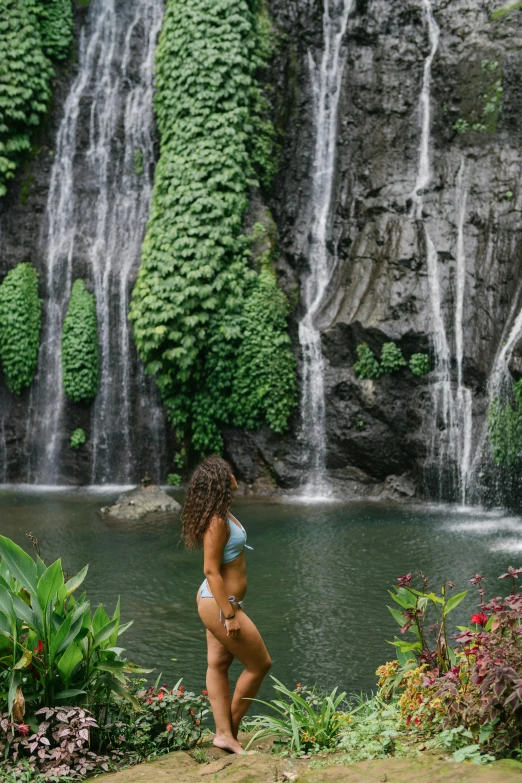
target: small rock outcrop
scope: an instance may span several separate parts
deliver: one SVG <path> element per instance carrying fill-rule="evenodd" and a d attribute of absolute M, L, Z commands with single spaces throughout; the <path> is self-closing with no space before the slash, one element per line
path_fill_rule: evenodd
<path fill-rule="evenodd" d="M 153 514 L 178 514 L 181 508 L 180 504 L 159 487 L 153 484 L 143 483 L 138 487 L 123 493 L 117 498 L 115 505 L 106 506 L 99 511 L 104 518 L 132 521 L 141 520 Z"/>

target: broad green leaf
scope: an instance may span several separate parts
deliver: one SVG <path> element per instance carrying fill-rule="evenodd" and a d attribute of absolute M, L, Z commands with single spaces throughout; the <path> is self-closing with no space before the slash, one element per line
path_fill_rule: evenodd
<path fill-rule="evenodd" d="M 38 629 L 38 621 L 35 612 L 22 600 L 14 595 L 12 599 L 14 611 L 17 617 L 25 623 L 31 628 Z"/>
<path fill-rule="evenodd" d="M 22 673 L 18 670 L 13 669 L 11 673 L 9 684 L 8 697 L 8 713 L 11 714 L 14 700 L 18 686 L 22 684 Z"/>
<path fill-rule="evenodd" d="M 388 606 L 388 608 L 394 618 L 398 624 L 402 627 L 405 625 L 407 621 L 403 614 L 397 610 L 393 608 Z"/>
<path fill-rule="evenodd" d="M 451 611 L 457 607 L 466 596 L 468 593 L 467 589 L 466 591 L 462 592 L 451 597 L 446 603 L 444 610 L 444 616 L 448 615 Z"/>
<path fill-rule="evenodd" d="M 67 581 L 66 585 L 67 592 L 67 596 L 69 596 L 79 588 L 83 582 L 87 574 L 89 566 L 87 564 L 80 572 L 73 577 Z"/>
<path fill-rule="evenodd" d="M 4 612 L 8 617 L 12 618 L 14 615 L 14 610 L 12 597 L 12 593 L 3 587 L 0 586 L 0 610 Z"/>
<path fill-rule="evenodd" d="M 110 620 L 104 609 L 103 605 L 99 605 L 92 618 L 92 622 L 91 624 L 93 636 L 96 636 L 97 634 Z"/>
<path fill-rule="evenodd" d="M 111 637 L 119 625 L 119 618 L 110 621 L 98 631 L 94 637 L 94 646 L 96 647 L 105 641 L 111 638 Z"/>
<path fill-rule="evenodd" d="M 388 643 L 400 649 L 402 653 L 410 652 L 415 650 L 422 651 L 422 646 L 420 642 L 414 642 L 410 643 L 406 642 L 402 642 L 400 639 L 396 641 L 392 641 Z"/>
<path fill-rule="evenodd" d="M 123 624 L 119 627 L 118 633 L 118 637 L 122 635 L 133 623 L 134 621 L 132 620 L 128 622 Z"/>
<path fill-rule="evenodd" d="M 54 660 L 57 653 L 59 653 L 62 643 L 66 642 L 71 628 L 72 614 L 69 614 L 62 623 L 60 627 L 53 636 L 49 652 L 51 660 Z M 70 639 L 64 646 L 64 649 L 71 641 Z"/>
<path fill-rule="evenodd" d="M 86 691 L 79 689 L 69 689 L 61 691 L 55 695 L 55 699 L 62 700 L 72 698 L 81 695 L 86 694 Z"/>
<path fill-rule="evenodd" d="M 58 591 L 64 584 L 63 573 L 61 563 L 61 559 L 59 559 L 47 569 L 38 581 L 37 590 L 37 596 L 40 607 L 44 610 Z"/>
<path fill-rule="evenodd" d="M 7 566 L 11 575 L 15 577 L 21 584 L 34 594 L 37 594 L 37 578 L 36 565 L 32 558 L 17 545 L 12 541 L 4 536 L 0 536 L 0 556 Z"/>
<path fill-rule="evenodd" d="M 69 682 L 72 675 L 77 665 L 81 662 L 83 657 L 81 652 L 73 640 L 66 649 L 57 664 L 57 668 L 60 675 L 65 683 Z"/>

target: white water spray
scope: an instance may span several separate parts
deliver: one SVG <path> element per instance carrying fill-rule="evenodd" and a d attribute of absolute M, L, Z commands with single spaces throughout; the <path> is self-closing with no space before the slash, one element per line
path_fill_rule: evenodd
<path fill-rule="evenodd" d="M 78 73 L 65 104 L 55 150 L 47 208 L 47 312 L 33 407 L 28 423 L 28 439 L 36 456 L 29 468 L 28 480 L 48 484 L 56 481 L 60 473 L 61 454 L 70 434 L 63 431 L 65 403 L 61 374 L 61 331 L 78 259 L 80 276 L 87 276 L 96 293 L 100 355 L 100 386 L 93 408 L 91 426 L 91 481 L 96 484 L 111 481 L 126 484 L 132 480 L 131 443 L 133 413 L 131 401 L 135 395 L 146 402 L 147 411 L 140 427 L 145 443 L 160 443 L 158 403 L 149 383 L 132 371 L 133 355 L 127 319 L 129 291 L 137 264 L 151 197 L 154 156 L 154 124 L 152 108 L 154 51 L 163 16 L 163 0 L 133 0 L 121 5 L 112 0 L 92 0 L 87 25 L 81 36 Z M 155 468 L 159 468 L 161 448 L 157 451 Z"/>
<path fill-rule="evenodd" d="M 450 460 L 456 466 L 457 482 L 461 499 L 465 503 L 472 446 L 472 393 L 463 384 L 464 335 L 463 327 L 464 297 L 466 281 L 466 262 L 464 236 L 467 200 L 466 167 L 464 157 L 461 162 L 456 185 L 457 245 L 455 271 L 455 284 L 456 290 L 454 320 L 455 348 L 457 371 L 456 393 L 452 377 L 452 354 L 442 306 L 441 271 L 438 253 L 423 216 L 424 194 L 432 179 L 430 155 L 431 141 L 431 75 L 433 61 L 438 49 L 440 38 L 440 31 L 433 14 L 432 0 L 423 0 L 429 35 L 430 49 L 424 65 L 423 84 L 419 103 L 421 132 L 417 178 L 411 197 L 413 204 L 413 214 L 418 221 L 423 221 L 432 328 L 432 337 L 435 362 L 431 387 L 434 408 L 431 451 L 433 460 L 436 454 L 439 468 L 439 485 Z"/>
<path fill-rule="evenodd" d="M 323 23 L 324 45 L 321 61 L 317 65 L 309 51 L 309 63 L 313 96 L 313 109 L 315 136 L 309 256 L 309 272 L 303 283 L 303 298 L 306 312 L 299 324 L 299 337 L 303 358 L 303 386 L 301 406 L 302 420 L 302 439 L 306 446 L 309 460 L 309 477 L 306 491 L 312 494 L 323 494 L 327 487 L 325 462 L 326 455 L 324 365 L 321 344 L 321 334 L 317 322 L 336 263 L 327 246 L 331 231 L 331 207 L 335 169 L 338 126 L 338 111 L 344 65 L 341 55 L 343 40 L 355 0 L 324 0 Z"/>

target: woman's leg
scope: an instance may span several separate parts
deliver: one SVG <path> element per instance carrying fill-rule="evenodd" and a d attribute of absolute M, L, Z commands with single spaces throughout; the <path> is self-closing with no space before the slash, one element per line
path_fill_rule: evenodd
<path fill-rule="evenodd" d="M 216 732 L 214 744 L 223 748 L 229 748 L 230 744 L 234 745 L 237 735 L 234 734 L 232 723 L 230 699 L 230 688 L 228 671 L 234 657 L 215 637 L 208 629 L 207 631 L 208 663 L 206 682 L 209 698 L 216 726 Z"/>
<path fill-rule="evenodd" d="M 233 736 L 236 738 L 240 722 L 251 704 L 250 700 L 256 696 L 263 679 L 271 667 L 271 660 L 265 645 L 257 628 L 243 610 L 237 612 L 237 618 L 240 624 L 240 634 L 236 637 L 228 637 L 225 626 L 219 621 L 219 610 L 216 603 L 213 599 L 201 599 L 199 606 L 199 614 L 207 629 L 228 653 L 237 658 L 243 663 L 245 669 L 238 680 L 231 706 Z"/>

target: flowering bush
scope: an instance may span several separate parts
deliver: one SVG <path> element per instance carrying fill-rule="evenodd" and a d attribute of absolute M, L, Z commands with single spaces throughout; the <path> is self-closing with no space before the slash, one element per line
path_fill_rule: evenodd
<path fill-rule="evenodd" d="M 479 606 L 466 626 L 458 626 L 459 634 L 452 637 L 455 646 L 448 644 L 447 616 L 460 602 L 467 593 L 460 593 L 447 599 L 447 589 L 454 586 L 449 582 L 445 583 L 440 597 L 428 591 L 428 581 L 422 574 L 423 588 L 420 592 L 411 586 L 412 574 L 400 578 L 392 596 L 404 611 L 391 610 L 401 629 L 401 634 L 412 633 L 414 641 L 395 639 L 399 660 L 388 663 L 377 670 L 381 692 L 387 698 L 398 692 L 403 723 L 426 733 L 451 730 L 461 726 L 482 750 L 492 751 L 496 756 L 521 755 L 522 723 L 522 594 L 516 590 L 522 569 L 510 567 L 499 579 L 511 579 L 511 594 L 504 598 L 497 597 L 485 602 L 485 578 L 478 574 L 469 581 L 478 590 Z M 435 608 L 436 622 L 428 626 L 427 613 L 429 608 Z M 429 644 L 430 632 L 435 643 Z"/>
<path fill-rule="evenodd" d="M 180 680 L 174 688 L 151 686 L 145 688 L 145 680 L 137 680 L 134 684 L 135 697 L 140 709 L 137 713 L 129 702 L 122 699 L 113 702 L 113 708 L 108 721 L 103 727 L 102 734 L 103 746 L 109 750 L 115 759 L 124 755 L 127 761 L 131 757 L 136 761 L 162 752 L 189 748 L 195 745 L 199 739 L 204 728 L 204 720 L 209 711 L 207 690 L 203 690 L 199 696 L 187 691 Z"/>

